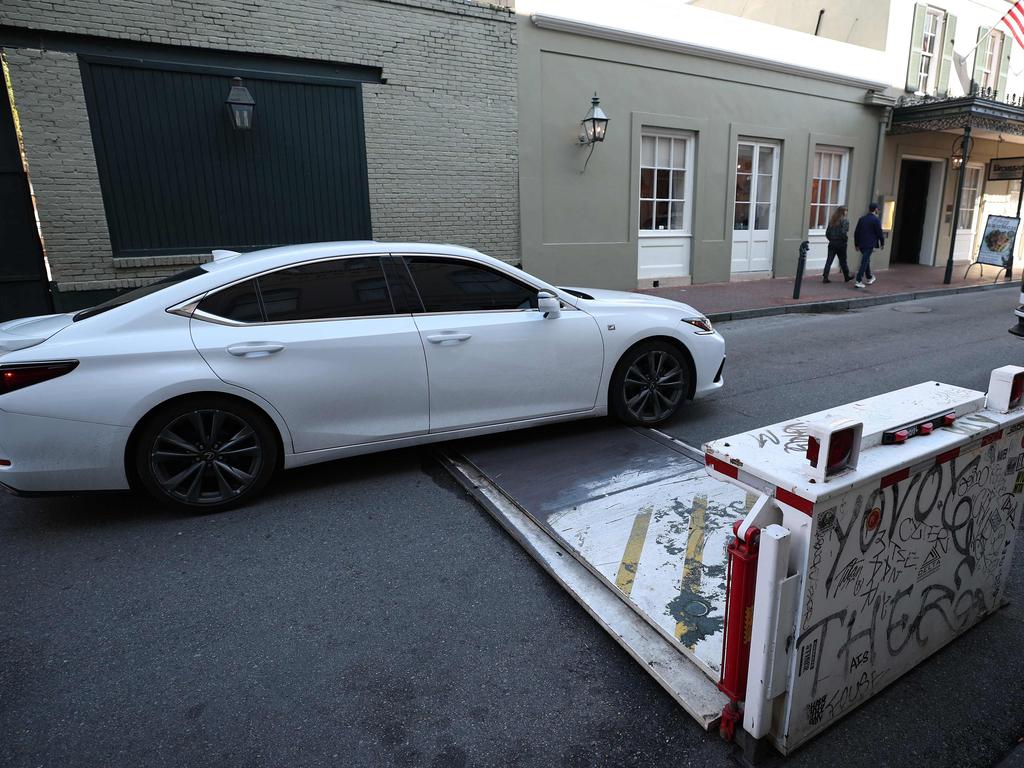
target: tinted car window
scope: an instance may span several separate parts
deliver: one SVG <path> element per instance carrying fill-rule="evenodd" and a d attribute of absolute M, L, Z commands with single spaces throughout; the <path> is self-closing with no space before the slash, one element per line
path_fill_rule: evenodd
<path fill-rule="evenodd" d="M 530 309 L 537 306 L 536 291 L 489 268 L 474 265 L 465 261 L 426 257 L 407 257 L 408 266 L 426 312 L 443 312 Z"/>
<path fill-rule="evenodd" d="M 378 256 L 340 259 L 314 263 L 262 275 L 258 279 L 265 314 L 269 322 L 323 319 L 392 314 L 394 310 Z"/>
<path fill-rule="evenodd" d="M 242 283 L 223 289 L 204 298 L 198 306 L 198 310 L 215 316 L 240 322 L 261 322 L 264 318 L 257 291 L 255 280 L 249 280 Z"/>
<path fill-rule="evenodd" d="M 128 291 L 98 305 L 81 311 L 74 315 L 73 321 L 79 321 L 94 316 L 123 305 L 166 288 L 206 274 L 206 270 L 202 266 L 197 266 L 170 276 L 162 278 L 149 285 Z"/>

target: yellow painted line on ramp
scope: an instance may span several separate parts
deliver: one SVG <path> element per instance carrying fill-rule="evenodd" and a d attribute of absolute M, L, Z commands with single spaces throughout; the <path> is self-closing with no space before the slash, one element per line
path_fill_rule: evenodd
<path fill-rule="evenodd" d="M 693 498 L 692 509 L 680 590 L 682 594 L 699 594 L 702 574 L 702 563 L 706 538 L 705 533 L 707 506 L 707 496 L 700 495 Z M 685 619 L 677 622 L 674 634 L 677 640 L 681 640 L 689 631 L 696 630 L 696 626 Z"/>
<path fill-rule="evenodd" d="M 632 527 L 620 564 L 615 582 L 620 591 L 628 596 L 631 592 L 644 543 L 647 535 L 653 509 L 652 507 L 645 507 L 634 519 Z"/>

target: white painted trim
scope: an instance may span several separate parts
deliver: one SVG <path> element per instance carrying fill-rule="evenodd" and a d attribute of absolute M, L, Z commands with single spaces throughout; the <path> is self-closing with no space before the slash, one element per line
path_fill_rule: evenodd
<path fill-rule="evenodd" d="M 674 130 L 659 128 L 648 128 L 641 125 L 640 140 L 640 156 L 637 165 L 642 175 L 643 165 L 643 138 L 663 138 L 683 141 L 685 148 L 684 165 L 679 167 L 674 166 L 674 155 L 670 162 L 669 171 L 681 171 L 686 174 L 684 196 L 680 198 L 668 198 L 672 201 L 679 200 L 684 204 L 683 229 L 645 230 L 639 228 L 639 217 L 636 222 L 638 238 L 679 237 L 692 237 L 692 215 L 694 204 L 694 195 L 695 151 L 696 133 L 692 131 Z M 639 186 L 636 190 L 637 205 L 642 207 L 642 201 L 639 195 Z M 655 166 L 646 166 L 660 170 L 666 169 L 657 164 L 657 157 L 655 157 Z M 656 193 L 653 200 L 658 200 Z"/>
<path fill-rule="evenodd" d="M 534 12 L 530 17 L 534 25 L 540 28 L 601 39 L 697 56 L 708 59 L 754 67 L 758 69 L 799 76 L 821 81 L 871 90 L 884 90 L 889 87 L 887 83 L 824 72 L 810 68 L 692 43 L 585 22 L 564 17 Z"/>
<path fill-rule="evenodd" d="M 815 170 L 813 166 L 816 161 L 818 152 L 837 154 L 841 155 L 839 198 L 837 202 L 828 204 L 828 209 L 833 210 L 837 207 L 845 205 L 848 209 L 847 193 L 851 148 L 827 144 L 814 144 L 812 151 L 812 167 L 810 173 L 809 186 L 813 186 L 814 178 L 824 178 L 815 176 Z M 808 229 L 808 236 L 820 235 L 824 236 L 827 230 L 827 221 L 831 214 L 827 214 L 825 227 Z M 808 206 L 808 215 L 811 211 L 810 208 L 815 204 L 812 198 Z"/>
<path fill-rule="evenodd" d="M 748 267 L 750 263 L 750 253 L 755 233 L 766 231 L 755 229 L 756 215 L 758 178 L 761 174 L 759 150 L 764 147 L 773 148 L 772 169 L 772 180 L 768 234 L 767 239 L 769 254 L 768 275 L 774 274 L 774 248 L 777 231 L 777 208 L 779 204 L 781 161 L 783 142 L 779 140 L 754 138 L 741 136 L 737 139 L 735 148 L 737 157 L 740 145 L 750 145 L 753 149 L 751 170 L 750 209 L 749 227 L 744 230 L 735 229 L 735 213 L 738 203 L 733 194 L 731 215 L 732 227 L 730 258 L 731 279 L 738 275 L 743 275 L 762 271 L 749 269 L 743 270 L 732 269 L 735 262 L 736 232 L 746 233 L 746 239 L 739 241 L 746 244 Z M 738 161 L 737 168 L 730 173 L 734 191 L 738 174 Z"/>

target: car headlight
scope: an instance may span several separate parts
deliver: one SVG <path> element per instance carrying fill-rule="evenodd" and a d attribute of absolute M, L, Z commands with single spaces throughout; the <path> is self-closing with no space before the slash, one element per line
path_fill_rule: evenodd
<path fill-rule="evenodd" d="M 698 329 L 698 334 L 710 334 L 714 332 L 714 330 L 711 322 L 708 318 L 701 316 L 696 317 L 682 318 L 682 321 L 693 326 Z"/>

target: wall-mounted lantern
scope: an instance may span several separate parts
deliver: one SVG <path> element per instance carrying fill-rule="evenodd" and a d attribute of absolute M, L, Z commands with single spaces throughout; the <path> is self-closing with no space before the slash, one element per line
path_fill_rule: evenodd
<path fill-rule="evenodd" d="M 592 101 L 592 106 L 581 122 L 581 131 L 579 137 L 580 145 L 591 145 L 604 140 L 609 119 L 600 106 L 599 99 L 595 91 Z"/>
<path fill-rule="evenodd" d="M 965 159 L 969 157 L 973 146 L 973 139 L 968 136 L 960 136 L 953 142 L 951 156 L 952 169 L 959 169 L 963 166 Z"/>
<path fill-rule="evenodd" d="M 240 77 L 234 77 L 226 102 L 232 126 L 236 130 L 248 130 L 252 129 L 253 115 L 255 102 L 250 92 L 244 85 Z"/>

